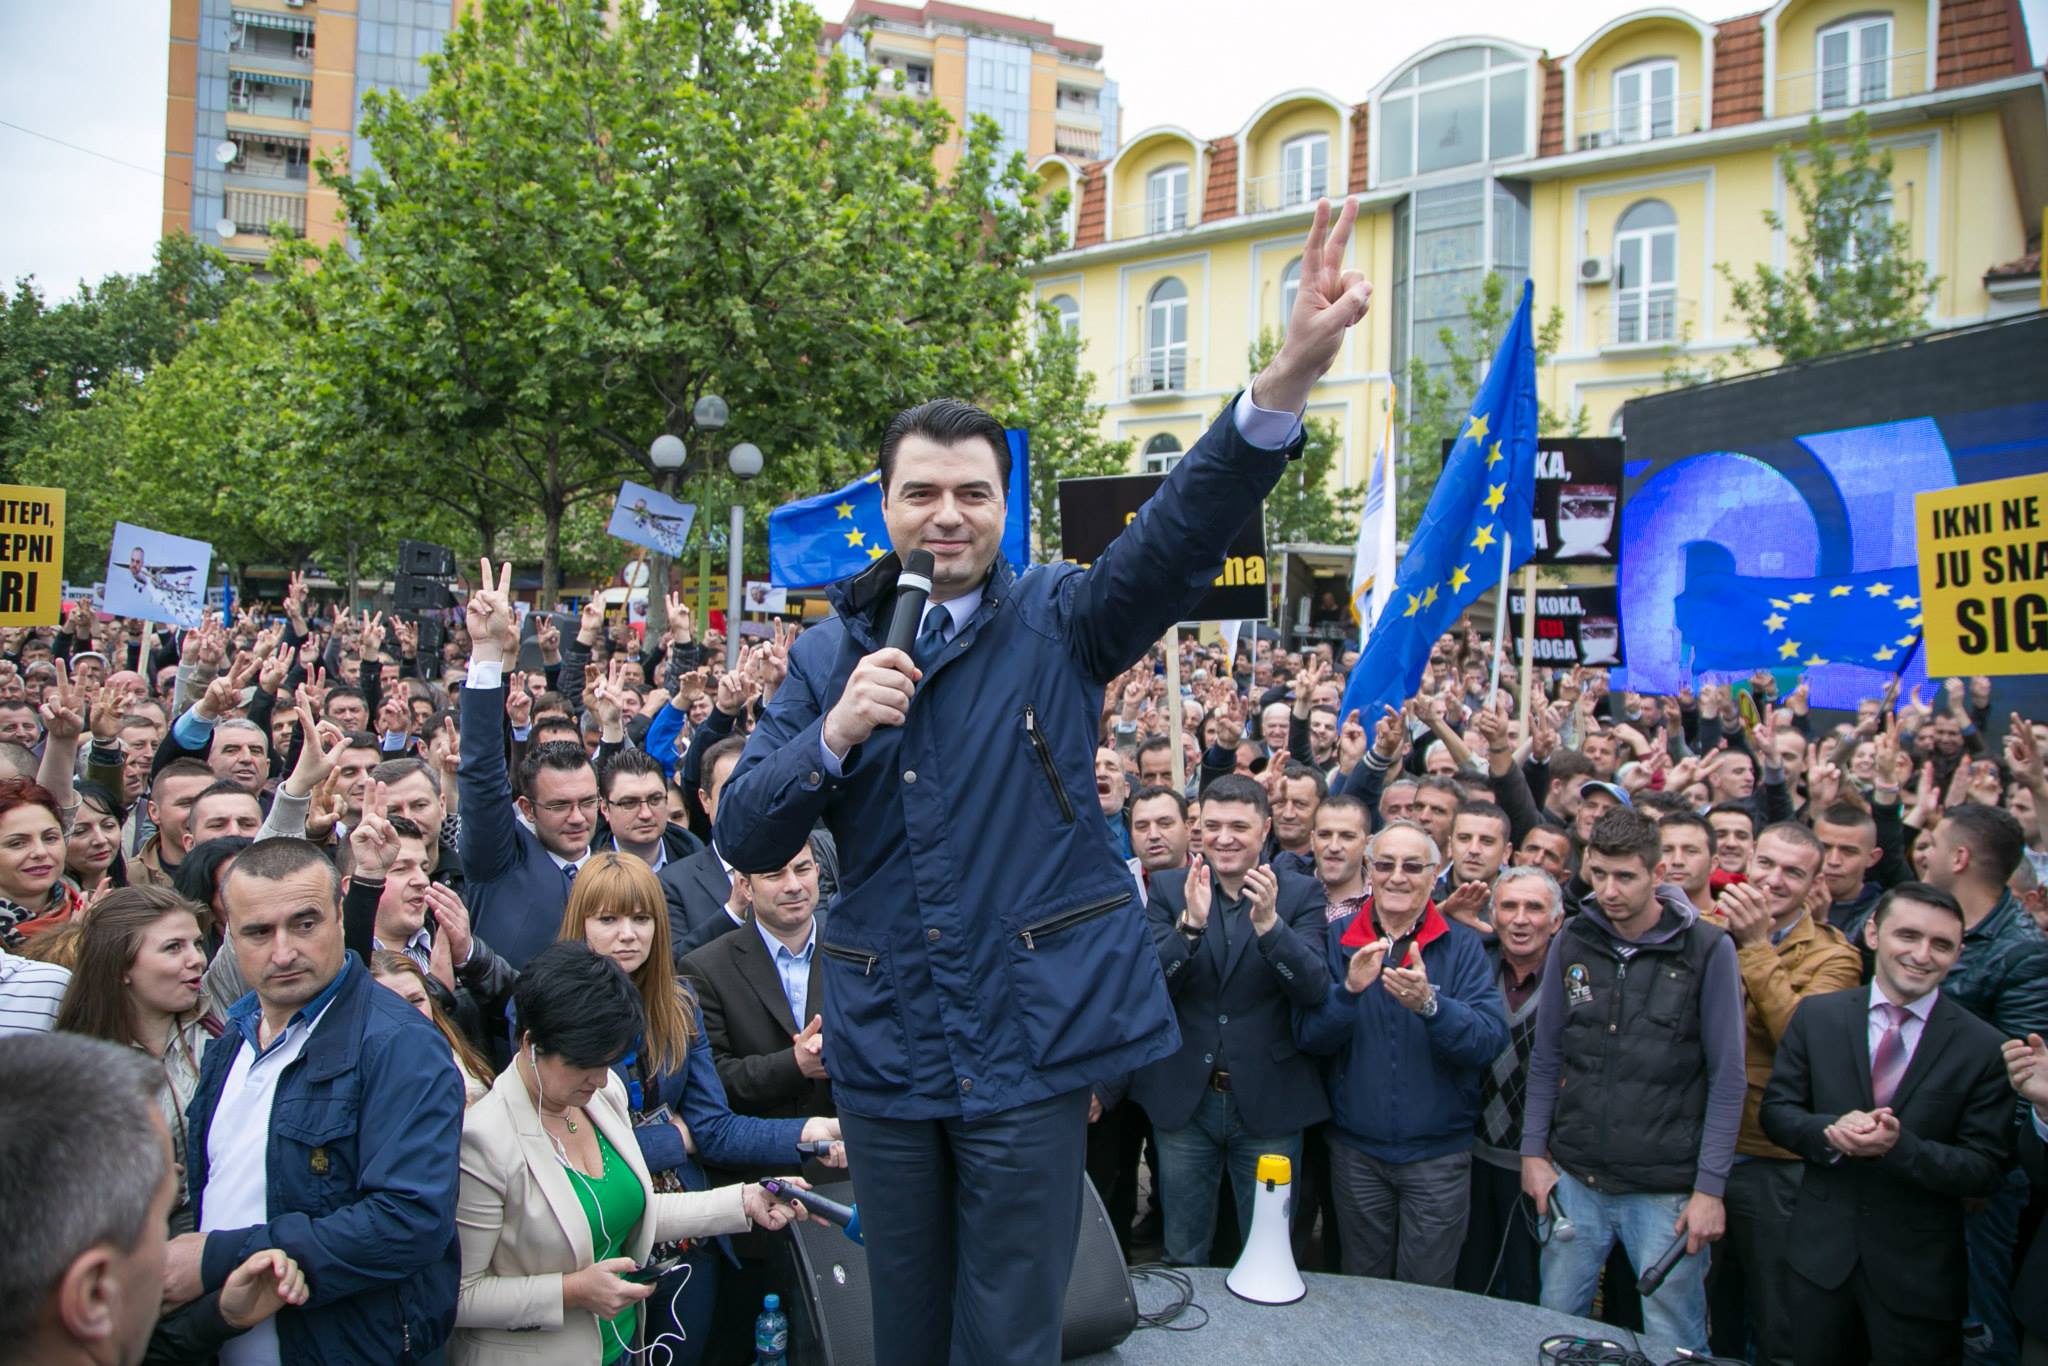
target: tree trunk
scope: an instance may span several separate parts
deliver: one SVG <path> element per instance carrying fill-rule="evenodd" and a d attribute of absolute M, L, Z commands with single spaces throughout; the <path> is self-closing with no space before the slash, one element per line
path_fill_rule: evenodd
<path fill-rule="evenodd" d="M 347 594 L 346 600 L 350 610 L 354 610 L 357 605 L 359 577 L 359 542 L 352 538 L 348 541 L 346 558 Z"/>
<path fill-rule="evenodd" d="M 561 527 L 566 507 L 558 497 L 551 495 L 544 508 L 544 542 L 538 603 L 540 610 L 554 610 L 558 595 Z"/>
<path fill-rule="evenodd" d="M 646 641 L 655 642 L 661 640 L 667 629 L 666 598 L 672 583 L 673 561 L 667 555 L 650 551 L 646 561 L 649 566 L 649 577 L 647 586 Z M 674 497 L 677 475 L 677 471 L 661 471 L 659 482 L 660 491 L 669 496 Z"/>

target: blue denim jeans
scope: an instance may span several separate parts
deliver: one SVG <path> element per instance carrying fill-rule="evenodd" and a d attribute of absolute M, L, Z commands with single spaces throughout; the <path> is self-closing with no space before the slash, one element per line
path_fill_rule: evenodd
<path fill-rule="evenodd" d="M 1303 1135 L 1298 1131 L 1275 1137 L 1257 1137 L 1247 1130 L 1233 1095 L 1206 1089 L 1191 1120 L 1180 1129 L 1156 1129 L 1163 1207 L 1164 1255 L 1169 1264 L 1206 1265 L 1213 1240 L 1218 1188 L 1226 1165 L 1231 1177 L 1242 1236 L 1250 1236 L 1258 1157 L 1264 1154 L 1287 1156 L 1299 1180 Z"/>
<path fill-rule="evenodd" d="M 1589 1315 L 1599 1277 L 1614 1242 L 1619 1239 L 1638 1274 L 1653 1264 L 1673 1241 L 1675 1225 L 1691 1193 L 1610 1194 L 1592 1191 L 1561 1169 L 1554 1197 L 1562 1197 L 1562 1211 L 1577 1231 L 1569 1243 L 1553 1237 L 1541 1252 L 1541 1306 L 1579 1316 Z M 1659 1347 L 1677 1347 L 1703 1353 L 1708 1349 L 1705 1280 L 1710 1257 L 1704 1252 L 1682 1258 L 1656 1292 L 1643 1302 L 1644 1335 Z"/>

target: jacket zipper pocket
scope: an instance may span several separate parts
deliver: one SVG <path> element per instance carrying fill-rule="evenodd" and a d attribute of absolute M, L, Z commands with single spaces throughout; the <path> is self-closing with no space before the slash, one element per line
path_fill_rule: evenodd
<path fill-rule="evenodd" d="M 1018 932 L 1026 947 L 1035 951 L 1037 938 L 1053 934 L 1106 914 L 1130 902 L 1131 894 L 1125 893 L 1084 905 L 1026 927 Z"/>
<path fill-rule="evenodd" d="M 827 956 L 851 963 L 862 964 L 862 976 L 870 975 L 879 961 L 879 955 L 868 951 L 845 948 L 821 942 L 819 946 Z"/>
<path fill-rule="evenodd" d="M 1071 800 L 1061 781 L 1049 746 L 1038 726 L 1034 707 L 1027 703 L 1023 709 L 1023 725 L 1059 806 L 1064 822 L 1071 824 L 1076 817 Z"/>

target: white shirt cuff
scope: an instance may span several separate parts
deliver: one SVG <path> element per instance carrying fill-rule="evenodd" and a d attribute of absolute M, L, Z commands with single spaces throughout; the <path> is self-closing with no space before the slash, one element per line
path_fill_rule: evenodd
<path fill-rule="evenodd" d="M 473 660 L 468 665 L 466 687 L 482 690 L 498 689 L 503 684 L 504 664 L 502 660 Z"/>
<path fill-rule="evenodd" d="M 822 761 L 828 773 L 835 779 L 844 778 L 844 761 L 842 757 L 834 754 L 825 742 L 821 732 L 820 739 L 820 752 Z"/>
<path fill-rule="evenodd" d="M 1282 450 L 1291 445 L 1303 424 L 1302 415 L 1264 408 L 1253 402 L 1248 386 L 1240 395 L 1233 411 L 1233 420 L 1240 437 L 1253 447 L 1274 451 Z"/>

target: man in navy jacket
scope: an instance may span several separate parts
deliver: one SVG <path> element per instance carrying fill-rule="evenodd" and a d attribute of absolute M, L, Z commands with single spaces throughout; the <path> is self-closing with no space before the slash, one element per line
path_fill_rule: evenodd
<path fill-rule="evenodd" d="M 1369 304 L 1370 286 L 1344 265 L 1355 205 L 1335 223 L 1319 204 L 1304 254 L 1303 282 L 1281 352 L 1175 468 L 1160 491 L 1092 566 L 1050 565 L 1016 578 L 999 556 L 1008 470 L 1002 425 L 969 405 L 942 400 L 898 415 L 881 443 L 883 513 L 894 552 L 831 592 L 837 616 L 798 638 L 787 675 L 720 799 L 715 845 L 743 873 L 783 867 L 822 818 L 841 849 L 842 889 L 823 937 L 826 1060 L 861 1191 L 879 1359 L 911 1366 L 950 1361 L 1048 1366 L 1058 1359 L 1062 1300 L 1077 1235 L 1090 1082 L 1168 1056 L 1179 1042 L 1156 958 L 1094 791 L 1093 769 L 1103 688 L 1189 610 L 1220 570 L 1230 541 L 1300 448 L 1299 412 Z M 912 654 L 882 648 L 902 555 L 919 548 L 934 555 L 934 588 Z"/>
<path fill-rule="evenodd" d="M 1300 1021 L 1303 1046 L 1338 1057 L 1332 1075 L 1331 1172 L 1344 1272 L 1447 1287 L 1452 1284 L 1470 1207 L 1470 1167 L 1484 1072 L 1507 1044 L 1508 1028 L 1481 939 L 1471 929 L 1447 919 L 1429 898 L 1431 876 L 1443 853 L 1419 825 L 1396 819 L 1372 838 L 1366 860 L 1372 897 L 1330 928 L 1326 963 L 1334 983 L 1324 1002 Z"/>
<path fill-rule="evenodd" d="M 435 1028 L 396 994 L 378 987 L 362 962 L 344 949 L 338 873 L 319 848 L 301 839 L 278 837 L 238 854 L 223 886 L 229 951 L 254 989 L 231 1009 L 228 1032 L 207 1050 L 187 1119 L 186 1173 L 199 1231 L 172 1240 L 165 1265 L 165 1302 L 175 1306 L 219 1289 L 245 1259 L 266 1248 L 281 1248 L 304 1269 L 310 1296 L 224 1348 L 226 1366 L 329 1365 L 431 1361 L 452 1328 L 461 1269 L 455 1229 L 463 1089 L 446 1043 Z"/>

